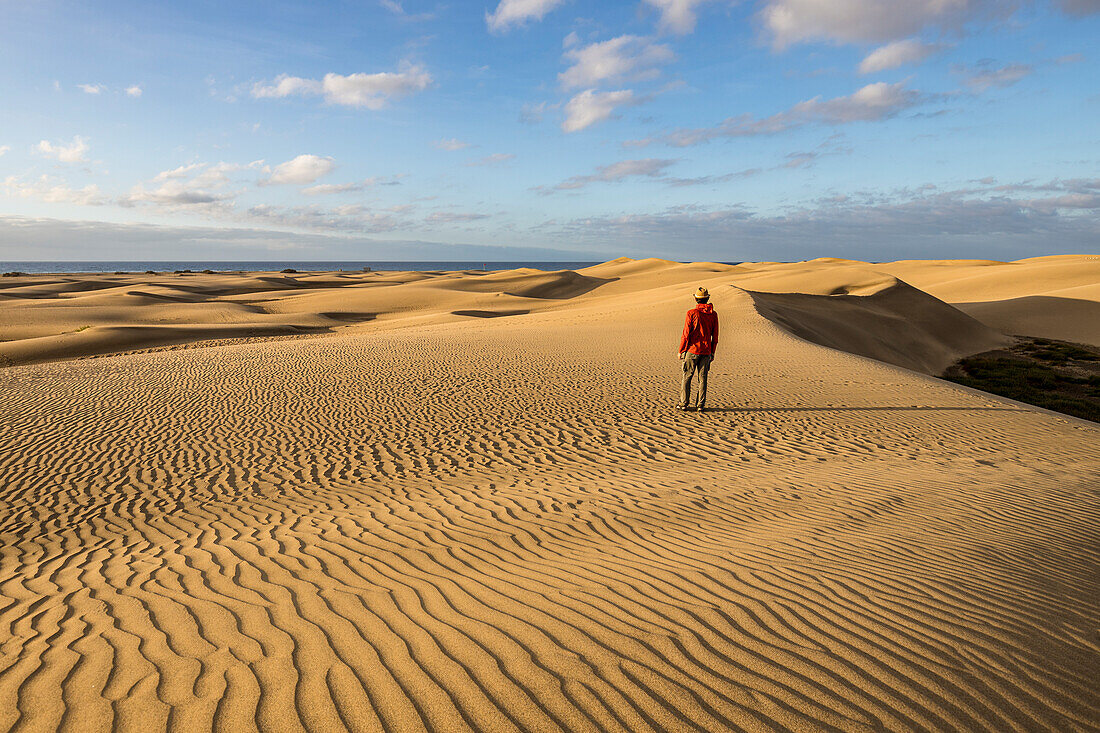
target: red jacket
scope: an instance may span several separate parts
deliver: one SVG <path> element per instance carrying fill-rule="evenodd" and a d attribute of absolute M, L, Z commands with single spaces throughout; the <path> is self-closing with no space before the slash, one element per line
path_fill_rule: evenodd
<path fill-rule="evenodd" d="M 687 312 L 685 324 L 679 348 L 680 353 L 688 352 L 698 355 L 710 355 L 714 353 L 718 343 L 719 332 L 718 317 L 711 304 L 707 303 L 701 303 Z"/>

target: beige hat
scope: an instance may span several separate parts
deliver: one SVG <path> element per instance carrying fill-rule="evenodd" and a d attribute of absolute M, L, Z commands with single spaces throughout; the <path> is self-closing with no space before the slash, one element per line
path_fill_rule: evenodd
<path fill-rule="evenodd" d="M 709 291 L 704 287 L 700 287 L 694 292 L 694 297 L 698 299 L 709 298 Z"/>

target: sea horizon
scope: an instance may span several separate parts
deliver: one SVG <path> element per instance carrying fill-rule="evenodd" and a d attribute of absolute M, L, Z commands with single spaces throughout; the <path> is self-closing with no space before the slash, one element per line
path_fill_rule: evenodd
<path fill-rule="evenodd" d="M 378 271 L 504 270 L 524 267 L 547 270 L 577 269 L 599 264 L 599 260 L 573 261 L 524 261 L 415 260 L 397 261 L 373 260 L 270 260 L 227 261 L 207 260 L 149 260 L 137 261 L 107 260 L 101 261 L 58 260 L 54 261 L 0 261 L 0 271 L 32 274 L 82 274 L 143 273 L 150 270 L 160 273 L 188 270 L 195 272 L 210 270 L 217 272 L 266 272 L 292 269 L 303 272 L 362 271 L 365 266 Z"/>

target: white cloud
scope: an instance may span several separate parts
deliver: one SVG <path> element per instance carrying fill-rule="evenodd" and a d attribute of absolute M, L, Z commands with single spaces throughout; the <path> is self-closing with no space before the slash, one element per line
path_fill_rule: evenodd
<path fill-rule="evenodd" d="M 174 169 L 163 171 L 159 173 L 154 177 L 154 181 L 174 180 L 188 177 L 193 172 L 204 169 L 207 165 L 206 163 L 194 163 L 180 166 Z"/>
<path fill-rule="evenodd" d="M 540 20 L 549 12 L 562 3 L 563 0 L 501 0 L 495 11 L 491 13 L 486 13 L 486 23 L 491 32 L 502 32 L 507 30 L 512 26 L 524 24 L 532 19 Z"/>
<path fill-rule="evenodd" d="M 2 156 L 10 150 L 10 146 L 4 145 L 5 146 L 0 146 L 0 156 Z"/>
<path fill-rule="evenodd" d="M 439 149 L 453 152 L 469 148 L 472 144 L 453 138 L 449 139 L 441 139 L 433 143 L 433 146 Z"/>
<path fill-rule="evenodd" d="M 18 179 L 14 176 L 10 176 L 0 183 L 0 187 L 7 196 L 26 198 L 34 198 L 51 203 L 69 203 L 81 205 L 99 205 L 107 203 L 107 199 L 103 196 L 97 186 L 93 184 L 89 184 L 79 189 L 74 189 L 64 182 L 53 183 L 46 174 L 29 183 Z"/>
<path fill-rule="evenodd" d="M 321 195 L 330 195 L 364 190 L 368 186 L 368 181 L 339 184 L 320 184 L 302 189 L 301 194 L 312 196 Z"/>
<path fill-rule="evenodd" d="M 260 183 L 265 184 L 292 184 L 303 185 L 312 183 L 331 172 L 336 167 L 334 160 L 330 157 L 325 157 L 309 154 L 302 154 L 275 167 L 270 176 Z"/>
<path fill-rule="evenodd" d="M 134 186 L 129 193 L 119 197 L 117 203 L 128 208 L 140 204 L 150 204 L 167 207 L 204 207 L 208 209 L 224 206 L 242 192 L 230 189 L 234 174 L 265 169 L 263 161 L 259 160 L 246 164 L 219 162 L 214 164 L 202 163 L 188 164 L 160 172 L 147 182 Z"/>
<path fill-rule="evenodd" d="M 331 73 L 326 75 L 323 82 L 325 98 L 328 103 L 372 109 L 379 109 L 385 106 L 389 98 L 404 96 L 427 88 L 432 82 L 432 77 L 419 66 L 409 66 L 399 72 L 384 72 L 372 74 L 359 73 L 346 76 Z"/>
<path fill-rule="evenodd" d="M 652 159 L 623 160 L 606 166 L 597 167 L 596 172 L 589 175 L 572 177 L 554 187 L 559 190 L 571 190 L 578 189 L 595 182 L 618 182 L 631 177 L 642 177 L 659 178 L 663 176 L 667 168 L 676 163 L 677 159 Z"/>
<path fill-rule="evenodd" d="M 860 74 L 866 74 L 893 69 L 904 65 L 918 63 L 934 53 L 940 48 L 939 44 L 927 44 L 915 39 L 906 39 L 887 44 L 876 49 L 866 56 L 861 62 L 858 69 Z"/>
<path fill-rule="evenodd" d="M 405 96 L 428 88 L 433 82 L 431 75 L 420 66 L 404 64 L 399 72 L 355 73 L 346 76 L 333 73 L 326 74 L 322 80 L 317 80 L 281 75 L 270 84 L 258 83 L 252 87 L 253 98 L 280 98 L 296 95 L 307 96 L 322 95 L 327 103 L 375 110 L 385 107 L 390 99 Z"/>
<path fill-rule="evenodd" d="M 212 192 L 195 187 L 191 182 L 167 181 L 155 188 L 147 189 L 141 184 L 133 188 L 130 193 L 120 198 L 119 203 L 124 206 L 130 206 L 140 203 L 150 203 L 169 206 L 181 205 L 210 204 L 233 198 L 232 194 Z"/>
<path fill-rule="evenodd" d="M 682 35 L 690 33 L 694 30 L 696 23 L 695 8 L 709 0 L 643 0 L 649 5 L 659 10 L 660 14 L 659 27 L 663 30 Z"/>
<path fill-rule="evenodd" d="M 617 108 L 635 105 L 645 101 L 634 96 L 631 90 L 600 92 L 589 89 L 574 96 L 565 106 L 566 117 L 562 124 L 562 131 L 569 133 L 576 132 L 611 118 Z"/>
<path fill-rule="evenodd" d="M 302 189 L 301 193 L 308 196 L 329 195 L 361 191 L 377 185 L 398 185 L 397 177 L 385 178 L 386 179 L 372 177 L 359 182 L 355 182 L 339 184 L 319 184 Z"/>
<path fill-rule="evenodd" d="M 88 94 L 97 95 L 104 91 L 107 87 L 97 84 L 78 84 L 77 86 L 84 92 Z"/>
<path fill-rule="evenodd" d="M 921 97 L 920 93 L 905 88 L 904 82 L 889 84 L 882 81 L 864 86 L 851 95 L 823 101 L 816 98 L 794 105 L 788 116 L 794 123 L 803 120 L 812 120 L 830 124 L 837 124 L 865 120 L 877 120 L 886 118 L 917 103 Z"/>
<path fill-rule="evenodd" d="M 961 65 L 955 66 L 952 70 L 956 73 L 963 75 L 966 86 L 975 92 L 980 93 L 992 88 L 1004 88 L 1015 84 L 1033 72 L 1035 67 L 1025 64 L 1011 64 L 1000 67 L 992 67 L 990 63 L 986 61 L 972 67 Z"/>
<path fill-rule="evenodd" d="M 465 164 L 469 167 L 484 166 L 489 166 L 509 161 L 515 158 L 516 154 L 506 153 L 495 153 Z"/>
<path fill-rule="evenodd" d="M 139 97 L 142 95 L 143 91 L 142 87 L 139 85 L 133 85 L 125 89 L 126 94 L 131 97 Z"/>
<path fill-rule="evenodd" d="M 425 222 L 429 224 L 450 224 L 465 223 L 489 218 L 488 214 L 474 213 L 440 212 L 436 212 L 425 218 Z"/>
<path fill-rule="evenodd" d="M 86 139 L 78 135 L 73 138 L 72 142 L 67 145 L 60 143 L 55 144 L 45 140 L 40 141 L 35 149 L 44 156 L 55 158 L 62 162 L 82 162 L 86 161 L 85 154 L 89 149 Z"/>
<path fill-rule="evenodd" d="M 564 57 L 572 61 L 573 65 L 559 75 L 559 80 L 565 89 L 596 86 L 603 82 L 629 78 L 633 80 L 652 79 L 660 73 L 655 66 L 671 61 L 675 56 L 668 46 L 654 43 L 648 39 L 630 35 L 625 35 L 602 42 L 594 43 L 582 48 L 571 48 L 565 52 Z"/>
<path fill-rule="evenodd" d="M 641 147 L 657 141 L 680 148 L 720 138 L 746 137 L 779 133 L 812 123 L 836 125 L 860 121 L 870 121 L 886 119 L 923 101 L 925 97 L 919 92 L 905 88 L 904 81 L 893 84 L 878 82 L 863 87 L 850 95 L 826 100 L 817 97 L 796 104 L 789 109 L 766 118 L 759 119 L 749 114 L 729 118 L 715 127 L 678 130 L 660 137 L 626 142 L 626 147 Z"/>
<path fill-rule="evenodd" d="M 957 29 L 967 22 L 985 15 L 1006 15 L 1015 10 L 1016 3 L 1009 0 L 899 0 L 766 0 L 759 15 L 762 24 L 770 34 L 777 49 L 801 42 L 819 40 L 845 43 L 886 42 L 914 35 L 925 28 Z"/>
<path fill-rule="evenodd" d="M 260 83 L 254 85 L 251 93 L 254 98 L 281 98 L 293 95 L 311 95 L 323 93 L 323 85 L 320 81 L 289 76 L 284 74 L 277 77 L 273 84 L 267 85 Z"/>

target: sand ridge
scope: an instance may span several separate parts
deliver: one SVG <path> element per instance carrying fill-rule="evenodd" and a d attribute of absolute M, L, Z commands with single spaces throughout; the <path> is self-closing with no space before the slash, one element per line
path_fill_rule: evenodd
<path fill-rule="evenodd" d="M 941 318 L 966 318 L 946 303 L 866 264 L 769 265 L 776 294 L 753 268 L 624 262 L 578 274 L 607 282 L 569 298 L 521 296 L 513 280 L 484 292 L 437 286 L 449 274 L 347 276 L 348 287 L 259 291 L 266 313 L 369 312 L 379 316 L 314 337 L 0 368 L 0 730 L 982 730 L 1097 729 L 1100 595 L 1100 429 L 805 339 L 781 320 L 826 330 L 834 303 L 875 318 L 901 315 L 897 292 Z M 706 416 L 672 412 L 685 294 L 701 283 L 710 288 L 724 328 Z M 785 293 L 827 300 L 821 309 L 794 308 Z M 491 318 L 453 314 L 455 310 L 528 311 Z M 921 330 L 919 345 L 952 334 Z M 532 282 L 579 282 L 531 272 Z"/>

